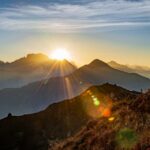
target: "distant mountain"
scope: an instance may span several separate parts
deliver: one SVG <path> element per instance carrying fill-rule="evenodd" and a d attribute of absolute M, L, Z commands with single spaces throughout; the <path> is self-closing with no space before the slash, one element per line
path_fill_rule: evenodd
<path fill-rule="evenodd" d="M 131 73 L 137 73 L 149 78 L 150 78 L 150 68 L 148 67 L 137 66 L 133 66 L 123 65 L 118 63 L 114 61 L 111 61 L 107 63 L 112 67 L 117 69 L 120 70 Z"/>
<path fill-rule="evenodd" d="M 36 150 L 40 149 L 44 150 L 48 150 L 48 145 L 50 146 L 53 142 L 67 137 L 73 135 L 79 131 L 82 127 L 86 125 L 87 122 L 94 118 L 96 119 L 108 114 L 106 114 L 108 108 L 110 113 L 113 106 L 117 107 L 114 103 L 118 103 L 122 102 L 126 100 L 130 103 L 140 94 L 136 92 L 132 92 L 115 85 L 105 84 L 100 86 L 95 86 L 90 88 L 81 94 L 81 95 L 69 100 L 65 100 L 61 102 L 53 104 L 43 111 L 34 114 L 21 116 L 19 117 L 13 116 L 12 117 L 10 113 L 7 118 L 0 120 L 0 149 L 3 150 L 17 149 L 20 150 Z M 95 100 L 96 98 L 103 110 L 99 111 L 99 106 L 96 104 L 95 106 Z"/>
<path fill-rule="evenodd" d="M 0 65 L 3 65 L 4 63 L 4 62 L 0 60 Z"/>
<path fill-rule="evenodd" d="M 115 69 L 111 67 L 107 64 L 99 60 L 94 60 L 89 64 L 82 67 L 78 69 L 71 74 L 63 77 L 59 77 L 51 78 L 37 82 L 35 82 L 21 88 L 7 89 L 1 90 L 0 93 L 0 116 L 1 118 L 5 116 L 10 112 L 13 114 L 18 115 L 29 113 L 37 112 L 44 109 L 45 108 L 50 104 L 66 99 L 74 97 L 78 95 L 93 85 L 99 85 L 107 82 L 110 83 L 119 85 L 130 90 L 135 90 L 139 91 L 150 88 L 150 79 L 146 78 L 134 73 L 128 73 Z"/>
<path fill-rule="evenodd" d="M 104 62 L 100 61 L 101 60 L 96 59 L 89 64 L 82 67 L 75 71 L 74 73 L 69 76 L 73 77 L 71 78 L 76 77 L 80 79 L 81 79 L 82 83 L 93 85 L 101 84 L 102 83 L 107 82 L 119 85 L 130 90 L 134 90 L 139 91 L 142 89 L 148 89 L 150 86 L 150 79 L 147 78 L 135 73 L 129 73 L 115 69 L 110 66 Z"/>
<path fill-rule="evenodd" d="M 40 54 L 28 54 L 27 56 L 19 59 L 11 63 L 8 63 L 0 62 L 0 89 L 9 88 L 13 88 L 20 87 L 29 83 L 32 82 L 48 78 L 53 77 L 60 76 L 64 76 L 69 74 L 76 70 L 76 67 L 66 60 L 62 61 L 58 61 L 49 59 L 46 55 Z"/>
<path fill-rule="evenodd" d="M 148 93 L 142 94 L 134 100 L 129 102 L 130 101 L 115 102 L 112 109 L 112 113 L 110 117 L 103 117 L 96 119 L 94 119 L 87 123 L 87 125 L 82 128 L 77 134 L 72 137 L 70 137 L 65 140 L 59 142 L 55 142 L 51 148 L 48 150 L 128 150 L 149 150 L 150 146 L 150 129 L 149 131 L 150 126 L 149 121 L 150 123 L 150 108 L 150 96 L 150 92 L 146 92 Z"/>

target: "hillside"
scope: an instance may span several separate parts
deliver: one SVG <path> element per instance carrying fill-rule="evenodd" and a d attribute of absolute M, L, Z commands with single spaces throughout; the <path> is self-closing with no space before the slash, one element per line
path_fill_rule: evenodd
<path fill-rule="evenodd" d="M 0 118 L 4 117 L 10 112 L 15 115 L 20 115 L 24 114 L 37 112 L 42 110 L 46 108 L 49 104 L 55 103 L 64 99 L 69 99 L 74 97 L 80 94 L 93 85 L 100 85 L 107 82 L 112 84 L 116 84 L 130 90 L 134 90 L 139 91 L 147 89 L 150 87 L 150 79 L 146 78 L 134 73 L 127 73 L 113 68 L 106 64 L 106 63 L 99 60 L 95 60 L 90 63 L 90 64 L 83 66 L 80 68 L 74 71 L 73 73 L 63 77 L 56 77 L 43 80 L 29 84 L 21 88 L 7 89 L 1 90 L 0 93 Z"/>
<path fill-rule="evenodd" d="M 0 149 L 3 150 L 15 149 L 22 150 L 44 149 L 48 149 L 48 145 L 52 142 L 52 143 L 58 140 L 63 139 L 69 136 L 73 135 L 80 130 L 82 126 L 84 126 L 89 120 L 96 119 L 102 116 L 107 116 L 112 110 L 115 102 L 119 103 L 125 100 L 131 102 L 140 94 L 136 92 L 132 92 L 115 85 L 105 84 L 101 86 L 95 86 L 90 88 L 80 95 L 72 99 L 64 101 L 50 105 L 47 109 L 41 112 L 35 114 L 20 116 L 21 117 L 13 116 L 12 117 L 10 113 L 7 118 L 0 120 Z M 99 106 L 102 106 L 102 111 L 99 110 Z"/>
<path fill-rule="evenodd" d="M 51 150 L 149 150 L 150 148 L 150 94 L 150 90 L 148 93 L 142 94 L 132 101 L 125 101 L 120 103 L 116 102 L 112 109 L 112 114 L 108 117 L 103 117 L 88 122 L 86 126 L 81 129 L 77 134 L 63 141 L 54 144 L 48 149 Z"/>

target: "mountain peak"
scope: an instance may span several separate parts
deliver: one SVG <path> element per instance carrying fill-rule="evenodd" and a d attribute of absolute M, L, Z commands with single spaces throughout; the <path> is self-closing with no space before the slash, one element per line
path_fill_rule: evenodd
<path fill-rule="evenodd" d="M 106 63 L 98 59 L 93 60 L 90 64 L 90 66 L 95 67 L 108 67 L 110 66 Z"/>
<path fill-rule="evenodd" d="M 49 57 L 41 53 L 37 53 L 39 54 L 28 54 L 26 57 L 26 59 L 37 60 L 42 61 L 46 60 L 44 61 L 50 60 Z"/>
<path fill-rule="evenodd" d="M 117 62 L 112 60 L 113 61 L 108 62 L 108 64 L 119 65 Z"/>
<path fill-rule="evenodd" d="M 50 61 L 49 57 L 43 54 L 39 53 L 35 54 L 27 54 L 26 56 L 16 60 L 13 62 L 9 64 L 18 65 L 19 65 L 23 63 L 27 64 L 27 63 L 31 62 L 30 63 L 32 62 L 39 63 L 43 62 L 41 63 L 45 62 Z"/>

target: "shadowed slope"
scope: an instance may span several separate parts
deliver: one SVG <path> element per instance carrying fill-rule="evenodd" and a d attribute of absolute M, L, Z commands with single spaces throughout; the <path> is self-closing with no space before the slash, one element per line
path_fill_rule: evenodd
<path fill-rule="evenodd" d="M 100 113 L 98 108 L 95 104 L 93 99 L 98 98 L 103 108 L 109 108 L 109 101 L 121 101 L 125 99 L 129 99 L 130 100 L 135 98 L 139 94 L 135 92 L 131 92 L 120 87 L 114 86 L 109 84 L 105 84 L 101 86 L 92 87 L 79 96 L 69 100 L 62 101 L 62 102 L 50 105 L 47 109 L 41 112 L 34 114 L 17 117 L 14 117 L 10 115 L 6 118 L 0 121 L 0 149 L 13 149 L 17 148 L 22 150 L 26 149 L 30 150 L 31 149 L 38 149 L 40 146 L 46 149 L 50 140 L 62 139 L 74 134 L 75 133 L 90 120 L 93 118 L 98 118 L 104 115 L 105 115 L 104 110 L 101 111 L 101 116 L 96 113 Z M 112 96 L 114 100 L 110 100 Z"/>
<path fill-rule="evenodd" d="M 150 147 L 150 113 L 148 108 L 150 108 L 150 92 L 145 93 L 147 94 L 142 94 L 133 101 L 128 101 L 116 102 L 112 109 L 112 113 L 110 117 L 104 117 L 94 120 L 90 121 L 84 128 L 74 136 L 67 139 L 59 143 L 54 144 L 49 150 L 148 150 Z"/>

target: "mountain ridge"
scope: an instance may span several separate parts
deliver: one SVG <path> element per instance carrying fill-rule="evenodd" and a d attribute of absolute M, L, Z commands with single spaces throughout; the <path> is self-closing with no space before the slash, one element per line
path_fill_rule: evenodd
<path fill-rule="evenodd" d="M 42 145 L 48 149 L 48 141 L 56 141 L 60 139 L 63 139 L 72 135 L 79 131 L 84 125 L 93 118 L 101 117 L 96 115 L 98 113 L 98 107 L 94 105 L 92 95 L 90 95 L 89 90 L 95 97 L 99 98 L 101 105 L 105 104 L 109 106 L 110 97 L 114 102 L 121 101 L 125 99 L 129 100 L 130 102 L 136 97 L 141 93 L 139 93 L 130 91 L 115 85 L 112 85 L 107 83 L 100 86 L 93 86 L 89 88 L 80 95 L 72 99 L 66 100 L 60 101 L 62 102 L 52 104 L 42 111 L 37 113 L 20 116 L 13 116 L 10 114 L 5 118 L 0 121 L 0 149 L 6 148 L 11 149 L 18 147 L 22 150 L 26 149 L 30 150 L 35 149 L 38 145 L 39 147 L 42 140 Z"/>
<path fill-rule="evenodd" d="M 150 78 L 150 68 L 148 67 L 139 66 L 135 66 L 123 65 L 118 63 L 114 61 L 111 61 L 107 63 L 109 64 L 109 65 L 114 68 L 127 72 L 131 73 L 135 73 L 139 74 L 148 78 Z"/>
<path fill-rule="evenodd" d="M 96 119 L 91 120 L 78 132 L 74 135 L 63 140 L 59 142 L 54 142 L 49 149 L 50 150 L 71 150 L 75 149 L 79 150 L 92 149 L 102 150 L 106 149 L 113 150 L 123 150 L 127 149 L 131 150 L 148 150 L 150 147 L 149 143 L 150 137 L 149 123 L 150 119 L 150 112 L 148 108 L 150 107 L 150 91 L 147 92 L 142 94 L 141 94 L 131 101 L 125 101 L 117 103 L 117 101 L 114 105 L 112 113 L 110 118 L 104 117 L 103 117 Z"/>
<path fill-rule="evenodd" d="M 10 112 L 14 114 L 19 115 L 30 113 L 32 113 L 40 111 L 44 109 L 49 105 L 56 102 L 60 101 L 64 99 L 69 99 L 74 97 L 78 95 L 93 85 L 100 85 L 107 82 L 112 84 L 116 84 L 130 90 L 140 91 L 146 89 L 150 88 L 150 80 L 139 75 L 123 72 L 116 69 L 114 69 L 103 62 L 96 60 L 96 64 L 100 62 L 100 65 L 94 65 L 96 67 L 91 67 L 90 64 L 83 66 L 72 73 L 63 77 L 56 77 L 43 80 L 37 82 L 31 83 L 21 88 L 13 89 L 5 89 L 1 91 L 0 92 L 1 105 L 0 106 L 1 113 L 1 117 L 3 117 Z M 101 67 L 101 63 L 102 65 L 104 67 Z"/>
<path fill-rule="evenodd" d="M 29 54 L 25 57 L 23 57 L 14 61 L 10 63 L 5 63 L 1 65 L 0 66 L 0 89 L 9 88 L 13 88 L 20 87 L 32 82 L 37 81 L 51 77 L 59 76 L 63 76 L 69 74 L 77 69 L 77 67 L 73 65 L 68 61 L 66 60 L 60 61 L 49 59 L 48 56 L 38 53 L 40 54 Z"/>

